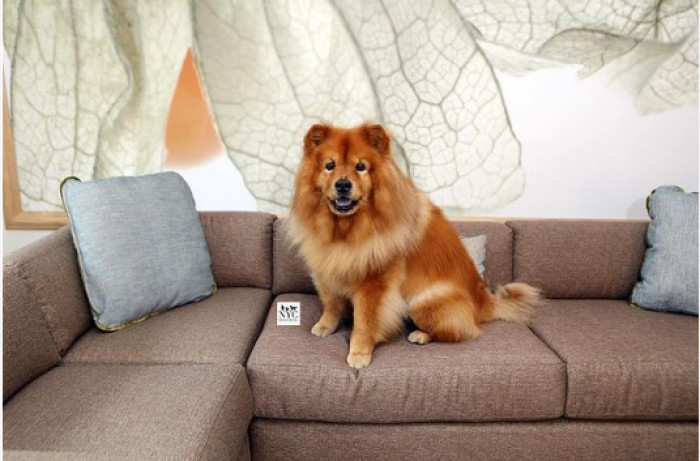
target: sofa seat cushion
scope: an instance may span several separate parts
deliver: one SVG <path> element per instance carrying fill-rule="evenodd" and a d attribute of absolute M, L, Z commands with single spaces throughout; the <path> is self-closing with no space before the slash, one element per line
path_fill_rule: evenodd
<path fill-rule="evenodd" d="M 245 363 L 267 313 L 270 299 L 270 291 L 256 288 L 222 288 L 210 298 L 165 312 L 146 321 L 116 332 L 106 333 L 93 328 L 79 338 L 63 359 L 65 363 Z"/>
<path fill-rule="evenodd" d="M 350 330 L 346 325 L 327 338 L 319 338 L 309 332 L 322 313 L 321 303 L 316 295 L 288 294 L 277 297 L 276 301 L 301 301 L 301 326 L 277 326 L 275 302 L 248 362 L 248 373 L 255 400 L 256 417 L 335 422 L 379 423 L 392 422 L 534 420 L 561 417 L 565 399 L 565 364 L 526 327 L 500 322 L 487 325 L 483 336 L 472 342 L 447 344 L 436 343 L 420 346 L 409 343 L 404 336 L 377 347 L 371 365 L 356 371 L 346 364 Z"/>
<path fill-rule="evenodd" d="M 31 383 L 4 405 L 3 414 L 4 449 L 85 453 L 96 456 L 105 455 L 137 459 L 157 458 L 182 459 L 231 459 L 239 453 L 240 444 L 252 417 L 252 398 L 244 369 L 239 365 L 191 365 L 130 366 L 110 365 L 56 367 Z"/>
<path fill-rule="evenodd" d="M 566 416 L 573 418 L 612 419 L 668 419 L 673 420 L 698 419 L 698 318 L 677 314 L 651 312 L 630 306 L 626 301 L 602 300 L 549 300 L 546 305 L 539 307 L 531 328 L 566 362 L 568 373 L 568 386 Z"/>

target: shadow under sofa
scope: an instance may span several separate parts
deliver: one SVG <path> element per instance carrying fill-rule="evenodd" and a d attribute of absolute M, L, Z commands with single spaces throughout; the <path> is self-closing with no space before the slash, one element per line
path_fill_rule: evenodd
<path fill-rule="evenodd" d="M 428 459 L 698 459 L 698 318 L 651 312 L 629 306 L 627 299 L 640 271 L 647 222 L 635 221 L 605 221 L 521 220 L 505 222 L 454 222 L 461 235 L 487 235 L 486 275 L 493 286 L 512 281 L 525 281 L 543 289 L 548 301 L 538 310 L 530 328 L 498 321 L 486 326 L 484 335 L 473 342 L 416 346 L 401 338 L 377 347 L 371 366 L 358 371 L 345 365 L 350 331 L 346 326 L 328 338 L 317 338 L 309 332 L 322 309 L 305 266 L 285 242 L 280 218 L 264 213 L 224 212 L 200 214 L 219 290 L 211 298 L 169 311 L 115 333 L 101 333 L 92 324 L 69 231 L 65 228 L 4 258 L 4 428 L 4 456 L 9 459 L 400 459 L 417 456 Z M 301 326 L 276 326 L 277 300 L 301 302 Z"/>

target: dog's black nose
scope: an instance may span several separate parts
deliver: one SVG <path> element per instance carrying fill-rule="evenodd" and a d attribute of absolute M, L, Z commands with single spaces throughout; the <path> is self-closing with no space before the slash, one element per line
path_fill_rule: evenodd
<path fill-rule="evenodd" d="M 342 178 L 338 180 L 337 180 L 335 184 L 335 188 L 338 193 L 342 195 L 346 194 L 350 191 L 352 187 L 352 183 L 348 179 Z"/>

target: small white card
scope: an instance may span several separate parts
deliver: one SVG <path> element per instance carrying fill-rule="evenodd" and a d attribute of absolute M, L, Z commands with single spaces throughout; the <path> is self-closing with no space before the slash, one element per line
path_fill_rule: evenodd
<path fill-rule="evenodd" d="M 301 309 L 300 302 L 277 302 L 277 325 L 300 325 L 300 321 Z"/>

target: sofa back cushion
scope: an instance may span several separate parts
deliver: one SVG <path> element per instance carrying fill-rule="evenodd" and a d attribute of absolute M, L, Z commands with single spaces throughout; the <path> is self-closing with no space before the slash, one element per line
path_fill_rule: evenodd
<path fill-rule="evenodd" d="M 512 267 L 513 263 L 512 259 L 513 247 L 513 230 L 501 222 L 473 221 L 454 221 L 453 223 L 461 237 L 473 237 L 479 235 L 486 235 L 486 241 L 485 277 L 493 288 L 513 281 Z"/>
<path fill-rule="evenodd" d="M 220 287 L 253 287 L 269 289 L 272 285 L 272 226 L 275 216 L 271 214 L 255 212 L 200 212 L 200 219 L 211 257 L 212 261 L 212 268 L 216 284 Z"/>
<path fill-rule="evenodd" d="M 35 297 L 35 288 L 27 278 L 26 268 L 14 261 L 5 261 L 3 271 L 3 401 L 5 401 L 29 381 L 46 371 L 59 361 L 58 350 L 47 327 L 45 318 L 40 306 Z"/>
<path fill-rule="evenodd" d="M 278 218 L 273 225 L 273 238 L 272 242 L 273 258 L 273 293 L 277 294 L 294 292 L 295 293 L 315 293 L 316 289 L 309 274 L 309 270 L 296 248 L 292 247 L 286 237 L 284 225 L 286 218 Z"/>
<path fill-rule="evenodd" d="M 453 222 L 461 237 L 486 236 L 486 277 L 494 287 L 512 281 L 512 230 L 502 222 Z M 274 294 L 289 293 L 315 293 L 316 289 L 309 274 L 307 266 L 295 248 L 291 247 L 285 235 L 284 224 L 285 218 L 278 218 L 273 225 L 273 290 Z"/>
<path fill-rule="evenodd" d="M 18 267 L 28 286 L 31 290 L 46 319 L 48 329 L 60 353 L 64 353 L 78 336 L 82 334 L 92 323 L 89 306 L 82 282 L 72 237 L 67 226 L 45 237 L 6 256 L 4 262 Z"/>
<path fill-rule="evenodd" d="M 525 282 L 542 289 L 545 297 L 552 298 L 592 298 L 623 299 L 628 297 L 638 277 L 645 248 L 644 240 L 648 221 L 568 220 L 519 220 L 507 223 L 514 231 L 513 279 L 518 282 Z"/>

